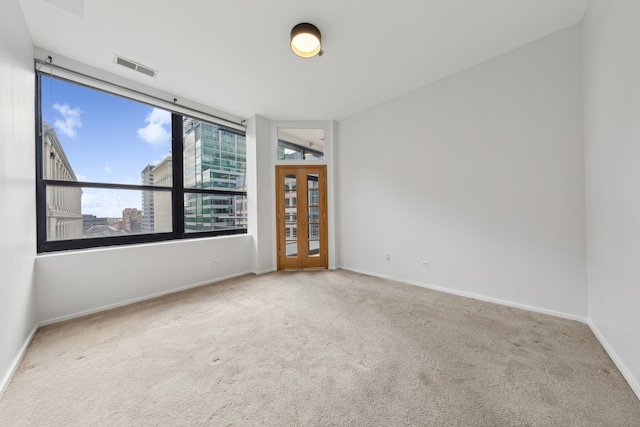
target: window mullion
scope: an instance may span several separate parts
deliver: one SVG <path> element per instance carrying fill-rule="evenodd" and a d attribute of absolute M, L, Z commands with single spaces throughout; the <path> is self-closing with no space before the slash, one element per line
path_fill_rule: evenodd
<path fill-rule="evenodd" d="M 173 218 L 173 231 L 178 236 L 183 236 L 185 227 L 184 210 L 184 195 L 183 160 L 183 116 L 173 113 L 172 116 L 172 148 L 173 188 L 172 198 Z"/>

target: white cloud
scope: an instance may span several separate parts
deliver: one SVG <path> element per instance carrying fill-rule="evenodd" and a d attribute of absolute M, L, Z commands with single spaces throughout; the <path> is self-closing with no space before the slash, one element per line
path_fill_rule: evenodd
<path fill-rule="evenodd" d="M 104 169 L 103 169 L 105 173 L 110 173 L 111 171 L 111 169 L 108 162 L 105 162 L 105 164 Z"/>
<path fill-rule="evenodd" d="M 80 116 L 82 112 L 79 108 L 72 108 L 67 104 L 62 105 L 57 103 L 53 104 L 53 109 L 57 111 L 62 117 L 62 120 L 56 119 L 54 125 L 58 132 L 60 132 L 70 137 L 75 137 L 77 133 L 78 128 L 82 127 Z"/>
<path fill-rule="evenodd" d="M 76 175 L 77 181 L 86 182 L 87 180 L 86 176 L 81 174 L 77 174 L 76 172 Z"/>
<path fill-rule="evenodd" d="M 150 113 L 147 116 L 145 120 L 148 126 L 138 129 L 137 132 L 139 138 L 153 146 L 160 147 L 170 143 L 171 139 L 170 131 L 164 126 L 170 126 L 171 122 L 171 113 L 167 111 L 160 109 L 154 107 Z"/>
<path fill-rule="evenodd" d="M 151 112 L 147 116 L 145 122 L 158 123 L 163 125 L 167 125 L 171 123 L 171 112 L 154 107 Z"/>

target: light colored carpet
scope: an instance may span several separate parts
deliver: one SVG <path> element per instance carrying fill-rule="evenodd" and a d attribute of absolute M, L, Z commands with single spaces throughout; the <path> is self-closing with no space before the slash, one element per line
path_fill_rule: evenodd
<path fill-rule="evenodd" d="M 640 403 L 586 325 L 579 323 L 451 295 L 345 271 L 318 271 L 310 272 L 281 272 L 258 276 L 246 276 L 42 328 L 36 336 L 0 404 L 0 426 L 253 425 L 287 426 L 302 425 L 394 426 L 411 425 L 510 426 L 520 425 L 599 426 L 640 426 Z"/>

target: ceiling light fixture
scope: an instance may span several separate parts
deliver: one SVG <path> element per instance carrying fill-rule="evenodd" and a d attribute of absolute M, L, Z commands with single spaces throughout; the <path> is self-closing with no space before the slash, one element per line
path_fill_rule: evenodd
<path fill-rule="evenodd" d="M 291 33 L 290 45 L 293 52 L 298 56 L 304 58 L 311 58 L 317 55 L 320 56 L 324 53 L 321 49 L 321 34 L 318 28 L 312 24 L 308 23 L 300 23 L 292 28 Z"/>

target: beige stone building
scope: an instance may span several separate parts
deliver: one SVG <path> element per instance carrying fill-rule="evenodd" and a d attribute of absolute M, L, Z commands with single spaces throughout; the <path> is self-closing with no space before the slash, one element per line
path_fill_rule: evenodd
<path fill-rule="evenodd" d="M 163 191 L 156 191 L 154 197 L 154 232 L 171 232 L 173 228 L 172 219 L 172 207 L 171 192 Z M 164 187 L 172 187 L 172 181 L 173 177 L 172 172 L 172 158 L 168 156 L 153 168 L 153 177 L 155 186 Z"/>
<path fill-rule="evenodd" d="M 56 240 L 81 238 L 83 234 L 83 220 L 81 206 L 82 189 L 78 187 L 71 187 L 48 185 L 46 191 L 47 215 L 47 240 Z M 68 160 L 54 129 L 47 123 L 43 121 L 43 156 L 43 174 L 46 179 L 66 181 L 77 181 L 76 176 Z"/>

